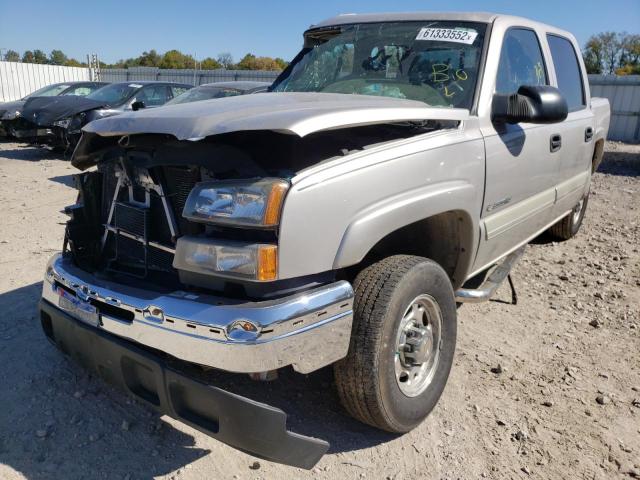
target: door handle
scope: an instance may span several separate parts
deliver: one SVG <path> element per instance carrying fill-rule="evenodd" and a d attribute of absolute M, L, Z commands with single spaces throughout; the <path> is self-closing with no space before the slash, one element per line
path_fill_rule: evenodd
<path fill-rule="evenodd" d="M 550 139 L 550 150 L 552 153 L 557 151 L 560 150 L 562 143 L 561 135 L 559 134 L 553 134 Z"/>
<path fill-rule="evenodd" d="M 585 134 L 584 138 L 585 142 L 590 142 L 593 137 L 593 128 L 591 127 L 587 127 L 585 130 Z"/>

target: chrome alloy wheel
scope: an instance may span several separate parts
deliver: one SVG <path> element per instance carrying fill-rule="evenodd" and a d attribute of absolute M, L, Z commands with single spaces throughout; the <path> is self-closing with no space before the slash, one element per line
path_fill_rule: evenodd
<path fill-rule="evenodd" d="M 442 314 L 436 301 L 430 295 L 424 294 L 418 296 L 410 303 L 403 316 L 396 336 L 395 371 L 397 384 L 403 394 L 410 398 L 420 395 L 430 384 L 437 369 L 440 351 Z"/>
<path fill-rule="evenodd" d="M 584 207 L 584 201 L 585 203 L 584 196 L 575 207 L 574 206 L 572 217 L 572 222 L 574 225 L 578 223 L 580 219 L 581 214 Z"/>

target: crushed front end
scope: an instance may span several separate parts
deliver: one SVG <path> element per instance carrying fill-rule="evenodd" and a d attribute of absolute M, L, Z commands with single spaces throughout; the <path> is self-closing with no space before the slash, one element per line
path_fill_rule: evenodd
<path fill-rule="evenodd" d="M 40 309 L 44 332 L 56 345 L 88 367 L 163 412 L 255 456 L 310 469 L 328 449 L 328 443 L 287 432 L 282 411 L 195 381 L 168 368 L 165 359 L 240 373 L 262 373 L 289 366 L 301 373 L 310 373 L 346 356 L 351 332 L 353 291 L 349 282 L 324 275 L 292 281 L 277 281 L 278 218 L 288 182 L 284 171 L 274 180 L 254 165 L 197 159 L 207 157 L 197 150 L 174 151 L 141 145 L 113 146 L 94 170 L 77 175 L 78 202 L 64 210 L 69 215 L 62 254 L 56 254 L 47 265 Z M 279 203 L 272 208 L 270 220 L 256 212 L 270 200 L 259 195 L 273 184 L 280 184 Z M 191 163 L 182 158 L 192 156 Z"/>

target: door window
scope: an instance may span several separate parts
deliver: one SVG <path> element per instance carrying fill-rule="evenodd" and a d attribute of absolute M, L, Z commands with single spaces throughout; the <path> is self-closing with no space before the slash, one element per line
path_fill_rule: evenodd
<path fill-rule="evenodd" d="M 136 96 L 136 100 L 144 102 L 146 107 L 161 106 L 169 100 L 168 93 L 168 88 L 164 85 L 150 85 L 144 87 Z"/>
<path fill-rule="evenodd" d="M 554 35 L 547 35 L 549 45 L 554 65 L 559 89 L 562 94 L 568 103 L 569 111 L 575 111 L 580 110 L 586 106 L 584 91 L 581 72 L 576 53 L 571 43 L 568 39 Z"/>
<path fill-rule="evenodd" d="M 64 95 L 85 96 L 91 93 L 92 89 L 88 86 L 79 86 L 74 88 L 73 88 L 68 91 L 64 93 Z"/>
<path fill-rule="evenodd" d="M 516 93 L 520 86 L 548 85 L 548 80 L 541 48 L 537 36 L 534 31 L 522 28 L 514 28 L 507 31 L 504 38 L 498 71 L 496 86 L 496 93 L 507 94 Z"/>

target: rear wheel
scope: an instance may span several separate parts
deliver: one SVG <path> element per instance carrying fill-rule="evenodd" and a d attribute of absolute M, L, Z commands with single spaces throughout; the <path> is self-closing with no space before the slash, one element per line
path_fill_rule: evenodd
<path fill-rule="evenodd" d="M 560 240 L 567 240 L 576 235 L 580 228 L 586 212 L 589 196 L 589 191 L 574 207 L 571 213 L 552 226 L 549 231 L 550 231 L 551 235 Z"/>
<path fill-rule="evenodd" d="M 348 356 L 334 365 L 337 388 L 342 402 L 347 411 L 360 421 L 390 432 L 407 432 L 419 424 L 435 406 L 444 389 L 453 360 L 456 338 L 456 307 L 451 283 L 443 269 L 433 261 L 421 257 L 400 255 L 387 258 L 363 270 L 355 280 L 354 324 Z"/>

